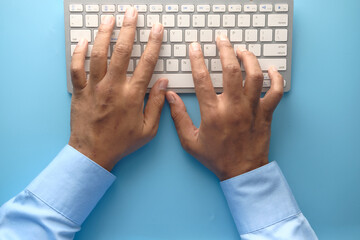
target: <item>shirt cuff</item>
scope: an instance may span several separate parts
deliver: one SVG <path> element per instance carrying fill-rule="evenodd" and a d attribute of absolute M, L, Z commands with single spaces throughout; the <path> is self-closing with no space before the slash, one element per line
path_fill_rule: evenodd
<path fill-rule="evenodd" d="M 116 177 L 96 163 L 91 160 L 72 147 L 67 145 L 56 157 L 26 189 L 32 193 L 50 207 L 75 223 L 81 225 L 114 181 Z"/>
<path fill-rule="evenodd" d="M 224 181 L 220 183 L 239 233 L 241 235 L 253 232 L 277 223 L 300 213 L 300 210 L 292 193 L 277 163 L 275 161 L 252 171 Z"/>

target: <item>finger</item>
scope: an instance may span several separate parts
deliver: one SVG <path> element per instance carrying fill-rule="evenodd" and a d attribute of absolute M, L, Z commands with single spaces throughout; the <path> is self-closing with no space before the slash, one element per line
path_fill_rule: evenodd
<path fill-rule="evenodd" d="M 161 113 L 165 100 L 165 96 L 168 83 L 168 79 L 159 79 L 152 88 L 149 95 L 149 99 L 145 108 L 144 115 L 145 121 L 144 132 L 145 130 L 145 135 L 153 137 L 156 135 L 158 128 L 160 120 Z"/>
<path fill-rule="evenodd" d="M 163 35 L 163 28 L 162 24 L 158 23 L 153 26 L 150 34 L 148 43 L 147 43 L 145 51 L 142 56 L 136 68 L 131 81 L 131 84 L 138 86 L 139 91 L 141 91 L 144 95 L 146 92 L 146 90 L 158 60 L 160 48 L 162 43 Z"/>
<path fill-rule="evenodd" d="M 192 73 L 195 87 L 195 91 L 201 108 L 208 106 L 213 106 L 217 98 L 208 70 L 206 66 L 200 44 L 195 42 L 190 45 L 190 49 L 189 53 L 190 57 Z"/>
<path fill-rule="evenodd" d="M 246 75 L 246 77 L 244 89 L 244 93 L 252 102 L 256 102 L 257 103 L 260 99 L 263 83 L 263 74 L 258 61 L 254 54 L 250 52 L 245 49 L 237 49 L 237 54 L 240 60 L 243 64 L 245 69 Z"/>
<path fill-rule="evenodd" d="M 94 44 L 91 54 L 90 63 L 90 82 L 95 84 L 102 80 L 106 73 L 107 69 L 107 59 L 111 36 L 113 31 L 115 21 L 113 16 L 109 15 L 104 18 L 98 30 Z"/>
<path fill-rule="evenodd" d="M 222 65 L 223 75 L 223 83 L 224 93 L 229 96 L 240 96 L 243 87 L 243 83 L 240 65 L 238 60 L 234 52 L 234 50 L 229 40 L 226 36 L 221 35 L 221 36 L 217 38 L 217 45 L 219 49 L 220 53 L 220 57 Z"/>
<path fill-rule="evenodd" d="M 185 105 L 179 96 L 175 92 L 168 91 L 166 94 L 166 98 L 169 103 L 171 111 L 171 115 L 173 120 L 180 140 L 183 147 L 186 151 L 191 151 L 194 147 L 196 143 L 196 138 L 195 133 L 197 130 L 192 121 L 186 110 Z"/>
<path fill-rule="evenodd" d="M 112 75 L 112 79 L 118 81 L 121 79 L 125 80 L 127 78 L 120 78 L 120 76 L 126 75 L 130 59 L 134 41 L 136 29 L 137 19 L 137 14 L 138 16 L 137 10 L 133 7 L 129 7 L 126 11 L 120 33 L 113 51 L 112 57 L 110 62 L 109 71 L 111 77 Z"/>
<path fill-rule="evenodd" d="M 271 86 L 268 92 L 267 92 L 262 100 L 262 103 L 264 107 L 264 109 L 272 114 L 275 110 L 280 101 L 281 100 L 284 93 L 284 81 L 282 75 L 277 71 L 275 67 L 270 67 L 268 71 L 270 79 L 271 79 Z"/>
<path fill-rule="evenodd" d="M 73 53 L 71 64 L 71 75 L 73 87 L 74 92 L 75 92 L 82 89 L 86 87 L 87 81 L 86 82 L 85 64 L 85 60 L 87 49 L 88 43 L 85 39 L 81 39 L 75 49 Z"/>

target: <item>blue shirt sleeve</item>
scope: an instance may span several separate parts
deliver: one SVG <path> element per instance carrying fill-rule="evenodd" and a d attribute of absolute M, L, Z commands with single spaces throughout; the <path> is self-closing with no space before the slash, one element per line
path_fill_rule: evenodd
<path fill-rule="evenodd" d="M 240 235 L 243 240 L 279 240 L 283 239 L 300 240 L 313 240 L 318 239 L 315 233 L 306 219 L 301 212 L 291 191 L 281 171 L 276 162 L 271 163 L 247 173 L 238 176 L 221 182 L 221 186 L 226 198 L 231 212 Z"/>
<path fill-rule="evenodd" d="M 48 239 L 65 240 L 74 238 L 75 233 L 79 231 L 81 225 L 114 181 L 115 176 L 70 146 L 68 144 L 38 177 L 21 193 L 3 205 L 0 209 L 0 239 L 14 240 L 21 239 Z"/>

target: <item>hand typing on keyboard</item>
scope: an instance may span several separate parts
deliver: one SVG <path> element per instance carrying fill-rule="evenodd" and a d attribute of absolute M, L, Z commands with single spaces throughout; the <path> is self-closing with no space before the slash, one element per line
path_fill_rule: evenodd
<path fill-rule="evenodd" d="M 150 80 L 157 61 L 163 36 L 163 27 L 160 23 L 153 26 L 147 46 L 132 77 L 127 77 L 126 73 L 129 63 L 135 36 L 135 32 L 138 12 L 133 8 L 129 8 L 125 15 L 120 33 L 111 58 L 109 66 L 107 66 L 107 57 L 111 37 L 115 23 L 114 17 L 110 16 L 105 17 L 99 29 L 91 54 L 89 79 L 87 81 L 84 67 L 88 44 L 86 40 L 81 40 L 74 51 L 71 67 L 72 82 L 74 89 L 71 110 L 71 130 L 70 145 L 108 170 L 112 169 L 121 158 L 134 151 L 152 139 L 157 131 L 161 112 L 165 99 L 165 93 L 168 82 L 167 78 L 158 80 L 152 89 L 144 111 L 144 98 Z"/>
<path fill-rule="evenodd" d="M 272 83 L 270 89 L 266 94 L 264 98 L 260 98 L 264 78 L 259 63 L 254 54 L 244 49 L 237 49 L 236 54 L 244 66 L 247 75 L 244 87 L 240 66 L 228 37 L 220 36 L 217 40 L 217 46 L 220 51 L 220 55 L 223 75 L 224 92 L 220 95 L 216 95 L 199 43 L 192 43 L 190 49 L 190 57 L 196 94 L 200 105 L 201 119 L 200 127 L 196 128 L 193 124 L 180 97 L 174 92 L 169 91 L 166 96 L 171 108 L 171 113 L 180 139 L 183 147 L 209 169 L 222 181 L 239 175 L 267 164 L 270 140 L 272 115 L 283 94 L 283 78 L 273 66 L 268 71 Z"/>

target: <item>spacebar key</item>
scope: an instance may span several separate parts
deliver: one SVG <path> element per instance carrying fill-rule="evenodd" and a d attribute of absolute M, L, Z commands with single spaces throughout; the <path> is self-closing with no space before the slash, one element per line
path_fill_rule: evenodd
<path fill-rule="evenodd" d="M 194 88 L 194 86 L 192 74 L 153 74 L 152 78 L 149 84 L 148 88 L 151 88 L 159 78 L 167 78 L 169 81 L 168 88 Z M 222 74 L 210 74 L 212 82 L 214 87 L 218 88 L 222 87 Z"/>
<path fill-rule="evenodd" d="M 267 71 L 271 65 L 276 67 L 278 71 L 286 71 L 287 69 L 287 63 L 286 59 L 258 59 L 259 63 L 261 67 L 262 71 Z"/>

